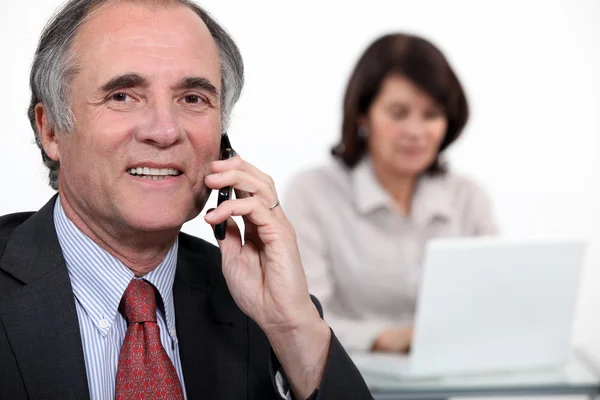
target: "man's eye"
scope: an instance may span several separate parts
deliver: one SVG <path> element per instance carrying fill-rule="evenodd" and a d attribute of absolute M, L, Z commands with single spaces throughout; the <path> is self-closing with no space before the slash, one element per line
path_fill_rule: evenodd
<path fill-rule="evenodd" d="M 184 101 L 189 104 L 198 104 L 202 102 L 203 100 L 200 96 L 196 95 L 187 95 L 189 96 L 185 96 Z"/>
<path fill-rule="evenodd" d="M 111 100 L 118 102 L 124 102 L 132 100 L 130 99 L 132 98 L 128 95 L 124 93 L 116 93 L 111 96 Z"/>

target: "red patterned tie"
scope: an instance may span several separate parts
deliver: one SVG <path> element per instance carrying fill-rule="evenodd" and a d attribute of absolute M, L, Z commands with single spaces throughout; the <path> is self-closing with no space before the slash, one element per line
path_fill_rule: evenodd
<path fill-rule="evenodd" d="M 133 279 L 127 288 L 121 301 L 120 310 L 127 320 L 128 326 L 120 352 L 118 364 L 116 384 L 116 400 L 127 400 L 131 399 L 142 400 L 148 399 L 183 400 L 184 396 L 178 376 L 172 362 L 163 347 L 160 340 L 159 326 L 157 324 L 155 291 L 152 285 L 142 280 Z"/>

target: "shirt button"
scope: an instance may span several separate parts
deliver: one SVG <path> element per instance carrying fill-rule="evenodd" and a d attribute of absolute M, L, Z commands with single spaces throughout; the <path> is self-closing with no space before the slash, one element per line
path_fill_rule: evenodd
<path fill-rule="evenodd" d="M 109 327 L 110 325 L 109 321 L 105 319 L 101 319 L 99 322 L 99 324 L 100 328 L 104 329 Z"/>
<path fill-rule="evenodd" d="M 170 328 L 169 331 L 172 337 L 176 337 L 176 332 L 175 328 Z"/>

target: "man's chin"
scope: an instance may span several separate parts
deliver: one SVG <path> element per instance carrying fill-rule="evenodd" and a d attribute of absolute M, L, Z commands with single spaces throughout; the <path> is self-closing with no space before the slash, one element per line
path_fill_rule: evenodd
<path fill-rule="evenodd" d="M 185 221 L 173 221 L 161 220 L 159 219 L 151 221 L 145 220 L 139 220 L 133 221 L 129 224 L 131 229 L 138 232 L 143 233 L 148 233 L 167 232 L 171 231 L 174 232 L 178 232 Z"/>
<path fill-rule="evenodd" d="M 182 212 L 167 211 L 158 209 L 156 210 L 138 210 L 128 215 L 123 215 L 123 221 L 131 230 L 142 233 L 143 232 L 159 232 L 178 231 L 187 219 L 187 214 Z"/>

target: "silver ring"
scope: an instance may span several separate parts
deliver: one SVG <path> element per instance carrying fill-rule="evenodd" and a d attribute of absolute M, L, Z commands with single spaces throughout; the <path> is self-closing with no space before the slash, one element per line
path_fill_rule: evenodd
<path fill-rule="evenodd" d="M 281 200 L 277 199 L 277 202 L 273 205 L 269 207 L 269 210 L 271 210 L 277 207 L 278 205 L 279 207 L 280 201 Z"/>

